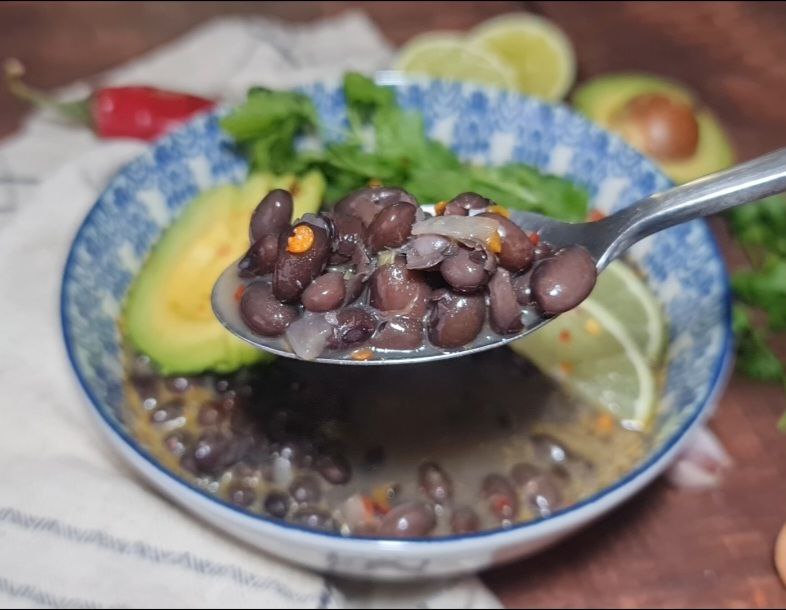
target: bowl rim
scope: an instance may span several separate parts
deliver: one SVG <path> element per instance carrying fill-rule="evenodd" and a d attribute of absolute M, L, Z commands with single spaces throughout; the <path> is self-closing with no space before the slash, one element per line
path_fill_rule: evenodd
<path fill-rule="evenodd" d="M 67 286 L 71 280 L 76 252 L 76 246 L 98 212 L 99 205 L 119 173 L 152 150 L 165 145 L 178 133 L 225 111 L 223 107 L 191 120 L 158 140 L 120 169 L 94 202 L 80 224 L 71 242 L 62 272 L 59 305 L 59 318 L 66 355 L 81 390 L 94 413 L 115 439 L 120 441 L 133 452 L 133 457 L 149 467 L 180 491 L 196 495 L 200 501 L 228 511 L 228 516 L 253 529 L 271 527 L 282 532 L 304 535 L 315 543 L 328 541 L 336 545 L 360 545 L 367 550 L 383 548 L 387 551 L 411 546 L 419 548 L 440 546 L 440 550 L 467 541 L 491 541 L 518 533 L 522 535 L 538 530 L 558 531 L 572 525 L 572 519 L 584 513 L 590 519 L 602 503 L 611 501 L 620 494 L 625 498 L 637 491 L 665 469 L 673 455 L 687 439 L 687 435 L 706 417 L 724 389 L 733 362 L 732 299 L 728 273 L 719 245 L 705 220 L 698 221 L 715 257 L 722 262 L 722 289 L 724 329 L 723 343 L 707 391 L 700 404 L 671 434 L 664 443 L 618 480 L 577 502 L 546 516 L 512 525 L 466 534 L 453 534 L 427 538 L 411 538 L 391 539 L 348 535 L 311 529 L 248 511 L 236 506 L 184 479 L 164 466 L 150 453 L 119 423 L 108 416 L 101 402 L 91 389 L 76 360 L 75 347 L 68 333 Z M 511 91 L 506 93 L 524 103 L 555 107 L 586 125 L 589 134 L 599 134 L 617 141 L 637 155 L 640 162 L 656 175 L 664 176 L 656 165 L 617 136 L 595 124 L 563 103 L 553 104 Z M 436 79 L 420 78 L 397 78 L 385 83 L 397 89 L 408 86 L 423 86 Z M 464 83 L 447 83 L 456 86 L 498 94 L 500 89 Z M 336 86 L 332 81 L 319 81 L 311 85 Z"/>

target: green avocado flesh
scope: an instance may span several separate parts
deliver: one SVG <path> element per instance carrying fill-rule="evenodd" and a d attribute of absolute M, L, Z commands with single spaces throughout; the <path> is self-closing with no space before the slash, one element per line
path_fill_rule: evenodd
<path fill-rule="evenodd" d="M 302 177 L 253 174 L 242 185 L 225 185 L 203 192 L 192 201 L 160 238 L 130 288 L 121 321 L 121 329 L 133 347 L 150 357 L 164 375 L 193 374 L 208 370 L 225 373 L 268 357 L 235 337 L 220 324 L 213 314 L 210 299 L 213 284 L 223 270 L 247 250 L 251 214 L 264 195 L 274 188 L 286 188 L 294 194 L 294 218 L 319 210 L 325 188 L 325 180 L 319 172 L 310 172 Z"/>
<path fill-rule="evenodd" d="M 734 152 L 730 141 L 716 117 L 708 110 L 697 105 L 694 95 L 682 85 L 660 77 L 645 74 L 624 73 L 597 77 L 578 88 L 573 97 L 573 105 L 589 118 L 605 128 L 613 130 L 613 119 L 629 101 L 640 95 L 656 93 L 665 95 L 674 100 L 698 106 L 695 114 L 699 129 L 698 145 L 694 154 L 687 158 L 676 161 L 658 162 L 664 173 L 677 183 L 684 183 L 707 174 L 727 168 L 734 163 Z"/>

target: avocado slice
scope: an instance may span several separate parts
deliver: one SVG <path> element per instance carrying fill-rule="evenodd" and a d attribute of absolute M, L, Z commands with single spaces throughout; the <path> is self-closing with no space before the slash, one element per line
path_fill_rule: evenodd
<path fill-rule="evenodd" d="M 195 198 L 163 234 L 130 287 L 120 324 L 122 332 L 136 349 L 149 356 L 164 375 L 193 374 L 207 370 L 225 373 L 267 358 L 265 354 L 236 338 L 217 321 L 211 307 L 210 298 L 213 284 L 223 270 L 242 255 L 248 246 L 250 217 L 263 195 L 275 188 L 285 188 L 294 194 L 294 217 L 319 210 L 325 189 L 325 182 L 322 174 L 314 170 L 300 178 L 290 175 L 253 174 L 242 185 L 224 185 L 204 192 Z"/>
<path fill-rule="evenodd" d="M 634 73 L 618 73 L 599 77 L 589 81 L 577 89 L 572 99 L 574 106 L 589 118 L 604 127 L 619 134 L 654 160 L 669 177 L 677 183 L 684 183 L 707 174 L 727 168 L 734 163 L 734 152 L 730 141 L 718 120 L 710 110 L 699 105 L 695 96 L 685 87 L 673 81 L 653 75 Z M 670 125 L 675 131 L 670 137 L 689 141 L 689 154 L 675 158 L 653 155 L 642 138 L 637 137 L 637 125 L 630 122 L 632 106 L 647 99 L 661 103 L 659 107 L 666 109 L 666 114 L 660 114 L 667 131 Z M 697 134 L 685 133 L 686 129 L 697 129 Z M 687 127 L 684 112 L 689 112 Z"/>

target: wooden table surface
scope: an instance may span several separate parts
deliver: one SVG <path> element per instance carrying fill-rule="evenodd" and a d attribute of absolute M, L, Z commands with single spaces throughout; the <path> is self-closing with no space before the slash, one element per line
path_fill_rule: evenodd
<path fill-rule="evenodd" d="M 547 15 L 563 27 L 576 46 L 581 79 L 612 70 L 646 70 L 680 79 L 694 88 L 716 111 L 733 136 L 740 158 L 747 158 L 785 144 L 786 135 L 786 3 L 664 3 L 482 2 L 447 3 L 435 10 L 432 3 L 279 2 L 175 3 L 44 3 L 8 2 L 0 4 L 0 57 L 15 55 L 27 64 L 32 82 L 49 88 L 99 72 L 178 36 L 199 22 L 218 14 L 263 14 L 302 22 L 358 6 L 368 12 L 392 43 L 399 44 L 420 31 L 431 29 L 464 29 L 492 15 L 523 9 Z M 786 404 L 782 391 L 734 377 L 724 395 L 712 426 L 733 456 L 736 464 L 720 488 L 706 492 L 675 491 L 660 481 L 588 531 L 539 556 L 485 574 L 485 580 L 507 606 L 544 607 L 785 607 L 786 591 L 775 575 L 772 559 L 773 538 L 786 519 L 786 439 L 774 427 Z M 3 93 L 0 97 L 0 136 L 11 133 L 26 109 Z M 731 266 L 741 262 L 719 222 L 714 223 Z"/>

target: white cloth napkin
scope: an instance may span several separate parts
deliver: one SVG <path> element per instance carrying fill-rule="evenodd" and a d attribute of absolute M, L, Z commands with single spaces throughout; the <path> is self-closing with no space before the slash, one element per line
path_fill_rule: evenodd
<path fill-rule="evenodd" d="M 60 278 L 68 246 L 82 217 L 116 170 L 143 150 L 144 144 L 130 141 L 100 141 L 86 131 L 62 126 L 41 115 L 34 115 L 15 137 L 0 144 L 0 488 L 0 607 L 165 607 L 287 608 L 292 607 L 498 607 L 498 602 L 475 578 L 403 587 L 384 585 L 340 585 L 312 573 L 283 563 L 239 543 L 178 509 L 139 481 L 111 451 L 92 422 L 66 363 L 56 311 Z M 181 39 L 107 75 L 101 82 L 154 84 L 230 100 L 241 97 L 250 84 L 286 87 L 339 74 L 350 68 L 370 71 L 385 64 L 391 49 L 368 20 L 361 14 L 354 14 L 299 27 L 258 19 L 223 19 L 211 22 Z M 85 85 L 75 85 L 69 92 L 85 91 Z"/>

